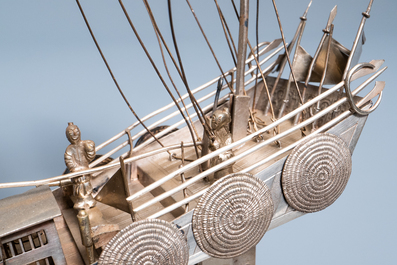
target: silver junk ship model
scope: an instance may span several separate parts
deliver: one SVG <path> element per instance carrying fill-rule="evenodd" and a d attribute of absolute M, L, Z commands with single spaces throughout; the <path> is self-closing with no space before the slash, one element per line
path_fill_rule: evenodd
<path fill-rule="evenodd" d="M 119 91 L 138 121 L 99 146 L 89 140 L 82 140 L 78 126 L 70 122 L 65 132 L 70 144 L 66 149 L 64 157 L 67 168 L 63 175 L 35 181 L 0 184 L 1 188 L 28 186 L 37 186 L 27 192 L 0 200 L 0 264 L 188 264 L 255 264 L 255 247 L 267 231 L 308 213 L 323 210 L 338 198 L 347 184 L 351 171 L 351 156 L 367 117 L 379 105 L 385 83 L 377 80 L 373 89 L 363 97 L 356 96 L 360 91 L 374 81 L 387 67 L 381 68 L 383 60 L 375 60 L 368 63 L 357 63 L 365 40 L 363 28 L 372 6 L 371 0 L 363 16 L 351 51 L 332 38 L 336 6 L 331 12 L 315 55 L 309 55 L 300 45 L 310 4 L 302 16 L 296 34 L 288 45 L 285 40 L 276 4 L 273 0 L 273 4 L 282 37 L 271 42 L 257 43 L 253 46 L 248 40 L 248 0 L 241 0 L 239 8 L 231 1 L 239 24 L 238 41 L 235 45 L 221 8 L 214 0 L 236 67 L 224 72 L 217 61 L 221 74 L 207 83 L 193 90 L 189 88 L 173 30 L 171 5 L 168 1 L 171 30 L 176 58 L 172 54 L 159 29 L 148 2 L 144 0 L 163 55 L 168 53 L 187 90 L 187 94 L 181 95 L 175 87 L 178 97 L 174 97 L 143 44 L 121 0 L 119 2 L 131 27 L 165 87 L 169 92 L 173 102 L 140 119 L 125 98 L 107 63 L 80 4 L 76 1 L 91 35 Z M 105 154 L 99 155 L 101 149 L 111 145 L 121 137 L 127 137 L 124 142 Z M 172 125 L 164 126 L 178 114 L 184 118 Z M 363 77 L 363 82 L 353 89 L 350 85 L 352 81 Z M 280 78 L 286 66 L 291 70 L 288 79 Z M 145 121 L 160 116 L 156 122 L 146 126 Z M 117 158 L 110 157 L 121 149 L 124 153 Z M 143 126 L 139 133 L 132 135 L 131 130 Z M 160 114 L 175 108 L 167 117 Z M 200 22 L 187 1 L 201 30 Z M 50 186 L 59 186 L 51 191 Z"/>

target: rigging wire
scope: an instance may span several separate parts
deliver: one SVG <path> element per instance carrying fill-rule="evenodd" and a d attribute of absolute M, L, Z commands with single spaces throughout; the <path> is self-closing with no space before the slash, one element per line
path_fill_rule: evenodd
<path fill-rule="evenodd" d="M 169 18 L 172 36 L 173 41 L 175 49 L 179 63 L 181 72 L 183 77 L 182 79 L 184 82 L 189 95 L 193 105 L 199 118 L 201 123 L 202 123 L 204 129 L 208 135 L 208 136 L 212 136 L 213 134 L 206 121 L 205 116 L 202 110 L 193 95 L 189 87 L 186 76 L 184 70 L 181 58 L 176 40 L 174 28 L 173 23 L 172 15 L 171 0 L 168 0 L 168 4 Z"/>
<path fill-rule="evenodd" d="M 328 69 L 328 65 L 330 56 L 332 39 L 334 27 L 334 24 L 331 24 L 329 31 L 328 39 L 328 43 L 327 47 L 326 56 L 324 63 L 324 68 L 322 76 L 318 89 L 318 95 L 321 95 L 322 90 L 325 80 Z M 315 109 L 316 115 L 321 109 L 321 101 L 319 100 L 316 105 Z M 314 130 L 317 126 L 318 120 L 316 120 L 312 125 Z M 310 113 L 312 117 L 314 114 Z"/>
<path fill-rule="evenodd" d="M 201 139 L 197 132 L 193 122 L 191 118 L 187 108 L 172 78 L 167 65 L 164 54 L 163 49 L 161 44 L 161 40 L 162 40 L 164 45 L 167 49 L 172 60 L 174 60 L 172 56 L 169 51 L 168 47 L 166 44 L 158 27 L 152 12 L 149 4 L 147 0 L 143 0 L 148 13 L 155 31 L 159 46 L 164 64 L 166 71 L 171 82 L 183 105 L 188 117 L 190 121 L 190 125 L 189 123 L 181 108 L 180 108 L 178 103 L 171 92 L 166 85 L 166 89 L 168 93 L 169 93 L 175 104 L 180 112 L 186 123 L 188 127 L 192 137 L 193 142 L 195 146 L 197 157 L 199 157 L 198 152 L 198 148 L 195 141 L 193 132 L 192 129 L 195 132 L 198 139 L 201 140 Z M 179 68 L 177 66 L 175 60 L 174 62 L 175 66 L 179 72 Z"/>
<path fill-rule="evenodd" d="M 152 21 L 152 23 L 160 38 L 177 71 L 181 79 L 183 80 L 183 77 L 181 71 L 178 66 L 167 44 L 166 43 L 156 22 L 154 16 L 148 3 L 147 0 L 144 0 L 144 2 L 149 14 Z M 163 57 L 163 61 L 168 75 L 172 84 L 176 91 L 184 107 L 187 114 L 198 139 L 201 140 L 201 137 L 199 136 L 195 126 L 191 118 L 187 108 L 173 80 L 168 70 L 164 56 L 161 57 Z M 163 56 L 163 50 L 162 52 L 161 44 L 159 44 L 160 46 L 161 52 Z"/>
<path fill-rule="evenodd" d="M 288 46 L 288 52 L 291 53 L 296 41 L 296 47 L 292 62 L 293 68 L 298 56 L 298 51 L 303 34 L 306 24 L 308 12 L 313 0 L 311 0 L 302 16 L 300 18 L 300 22 L 294 36 Z M 273 85 L 271 93 L 271 97 L 273 98 L 274 93 L 277 87 L 287 62 L 286 53 L 281 57 L 278 58 L 282 60 L 280 60 L 278 68 L 278 75 Z M 286 90 L 285 93 L 284 100 L 279 112 L 279 117 L 281 117 L 288 101 L 290 88 L 292 81 L 292 77 L 293 69 L 290 72 Z M 306 86 L 304 86 L 302 93 L 302 98 L 304 102 L 305 96 L 305 90 Z M 270 107 L 266 106 L 266 110 Z"/>
<path fill-rule="evenodd" d="M 210 44 L 198 19 L 193 8 L 192 7 L 189 1 L 190 0 L 186 0 L 187 3 L 193 15 L 206 42 L 215 60 L 217 65 L 221 72 L 221 74 L 224 78 L 232 94 L 234 95 L 234 92 L 231 86 L 226 78 L 226 74 L 225 73 L 222 69 L 218 60 Z"/>
<path fill-rule="evenodd" d="M 119 92 L 130 110 L 139 122 L 152 137 L 163 147 L 165 146 L 159 141 L 159 140 L 147 127 L 142 121 L 133 109 L 122 91 L 104 55 L 96 39 L 87 19 L 80 3 L 79 0 L 76 0 L 76 2 L 82 15 L 87 27 L 94 42 L 108 70 L 108 71 L 112 78 Z M 170 153 L 169 151 L 166 152 Z"/>
<path fill-rule="evenodd" d="M 290 67 L 292 76 L 295 84 L 296 90 L 297 88 L 298 95 L 300 99 L 301 104 L 303 105 L 303 99 L 294 73 L 293 70 L 292 64 L 289 56 L 290 56 L 288 51 L 282 27 L 281 22 L 275 0 L 272 0 L 272 1 L 276 15 L 279 26 L 280 32 L 284 46 L 285 51 L 287 60 Z"/>
<path fill-rule="evenodd" d="M 159 78 L 175 103 L 181 113 L 181 114 L 185 120 L 192 135 L 192 139 L 195 144 L 195 149 L 197 157 L 199 157 L 197 146 L 195 142 L 195 138 L 192 131 L 191 130 L 190 124 L 188 122 L 175 98 L 169 89 L 154 62 L 139 35 L 129 16 L 127 11 L 124 6 L 122 1 L 120 0 L 119 1 L 119 3 L 131 27 L 141 46 L 148 58 Z"/>
<path fill-rule="evenodd" d="M 148 3 L 147 0 L 143 0 L 144 2 L 150 17 L 153 25 L 161 40 L 161 41 L 166 49 L 168 54 L 170 57 L 178 73 L 183 81 L 183 77 L 178 65 L 177 64 L 167 44 L 166 43 L 156 22 L 154 16 Z M 163 59 L 167 73 L 182 103 L 185 108 L 186 112 L 190 119 L 191 123 L 193 123 L 190 117 L 189 113 L 181 96 L 179 92 L 179 91 L 174 83 L 172 78 L 168 70 L 164 57 L 163 55 Z M 195 130 L 196 132 L 196 130 L 193 124 L 194 131 Z M 198 135 L 196 137 L 200 138 Z M 161 45 L 160 44 L 160 49 L 161 49 Z M 161 50 L 162 54 L 163 54 L 162 50 Z"/>
<path fill-rule="evenodd" d="M 222 26 L 225 36 L 230 52 L 235 65 L 237 68 L 237 61 L 234 54 L 237 54 L 237 51 L 230 31 L 222 12 L 217 0 L 214 0 L 216 6 L 218 11 L 219 16 Z M 230 41 L 229 39 L 230 37 Z M 233 45 L 233 49 L 232 47 Z M 234 48 L 234 52 L 233 50 Z"/>
<path fill-rule="evenodd" d="M 274 110 L 270 95 L 268 86 L 262 70 L 258 59 L 255 55 L 252 45 L 251 45 L 249 40 L 247 40 L 247 43 L 250 48 L 251 53 L 253 56 L 257 65 L 257 67 L 261 75 L 265 88 L 268 99 L 269 100 L 272 117 L 272 122 L 276 121 Z M 231 0 L 231 1 L 236 14 L 238 21 L 240 17 L 236 6 L 234 2 L 234 0 Z M 246 93 L 245 91 L 244 89 L 244 93 Z M 275 132 L 276 134 L 276 130 L 275 128 Z M 250 112 L 252 113 L 251 109 Z"/>
<path fill-rule="evenodd" d="M 250 113 L 251 117 L 249 124 L 251 132 L 251 122 L 253 125 L 254 131 L 258 131 L 258 128 L 257 123 L 263 125 L 261 126 L 266 126 L 266 124 L 263 120 L 258 117 L 256 117 L 255 106 L 256 98 L 257 94 L 258 78 L 255 78 L 254 92 L 253 96 L 252 107 L 252 112 L 250 109 Z M 256 54 L 251 53 L 254 57 L 259 58 L 259 0 L 257 0 L 256 7 L 256 23 L 255 28 L 256 28 L 255 32 L 256 38 Z M 258 66 L 256 69 L 256 76 L 258 76 L 259 68 Z M 263 136 L 258 136 L 257 140 L 259 140 L 263 139 Z"/>
<path fill-rule="evenodd" d="M 253 55 L 257 58 L 259 58 L 259 0 L 257 0 L 256 7 L 256 28 L 255 32 L 256 42 L 256 55 Z M 252 106 L 252 110 L 256 109 L 255 108 L 255 102 L 257 90 L 258 78 L 256 78 L 255 81 L 253 101 Z M 258 76 L 259 67 L 257 67 L 256 70 L 256 76 Z"/>

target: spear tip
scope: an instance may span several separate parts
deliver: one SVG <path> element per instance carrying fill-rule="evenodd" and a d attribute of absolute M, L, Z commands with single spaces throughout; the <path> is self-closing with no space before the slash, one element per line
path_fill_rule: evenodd
<path fill-rule="evenodd" d="M 367 8 L 366 12 L 363 13 L 363 15 L 366 14 L 369 18 L 369 13 L 372 7 L 373 1 L 374 0 L 370 0 L 369 4 Z"/>
<path fill-rule="evenodd" d="M 327 24 L 327 25 L 326 29 L 329 29 L 335 18 L 337 13 L 337 6 L 336 4 L 332 10 L 331 10 Z"/>
<path fill-rule="evenodd" d="M 304 13 L 302 17 L 305 18 L 306 18 L 308 12 L 313 0 L 311 0 L 307 7 L 307 8 Z"/>

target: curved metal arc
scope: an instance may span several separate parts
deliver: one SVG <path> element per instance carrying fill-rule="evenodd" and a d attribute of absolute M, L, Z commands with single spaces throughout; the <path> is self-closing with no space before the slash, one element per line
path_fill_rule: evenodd
<path fill-rule="evenodd" d="M 350 87 L 351 80 L 353 75 L 358 71 L 363 68 L 369 68 L 374 69 L 375 67 L 373 64 L 369 63 L 360 63 L 362 64 L 358 64 L 351 69 L 348 73 L 345 80 L 345 88 L 347 99 L 350 105 L 351 109 L 351 111 L 360 115 L 364 116 L 369 114 L 375 110 L 379 105 L 381 101 L 382 97 L 383 91 L 382 91 L 386 83 L 376 82 L 375 87 L 363 98 L 367 101 L 373 98 L 378 95 L 380 96 L 378 98 L 374 105 L 370 109 L 366 110 L 364 110 L 357 106 L 354 102 L 353 96 Z"/>

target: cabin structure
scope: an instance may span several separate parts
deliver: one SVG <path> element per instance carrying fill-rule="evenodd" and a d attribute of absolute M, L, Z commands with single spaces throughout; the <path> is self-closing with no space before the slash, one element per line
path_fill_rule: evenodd
<path fill-rule="evenodd" d="M 41 186 L 18 195 L 13 196 L 0 200 L 0 249 L 0 265 L 48 265 L 52 264 L 59 265 L 64 265 L 66 262 L 58 234 L 55 224 L 54 219 L 61 216 L 61 212 L 49 186 Z"/>

